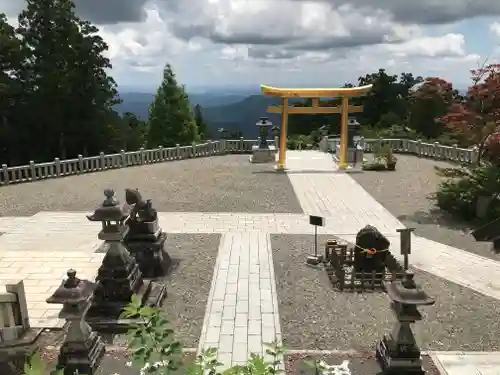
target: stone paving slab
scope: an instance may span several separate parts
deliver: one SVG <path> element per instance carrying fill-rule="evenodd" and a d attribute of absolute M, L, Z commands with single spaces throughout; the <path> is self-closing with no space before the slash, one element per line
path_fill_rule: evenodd
<path fill-rule="evenodd" d="M 0 283 L 5 285 L 6 281 L 16 281 L 23 278 L 29 283 L 37 284 L 36 280 L 56 289 L 68 268 L 75 268 L 89 277 L 94 277 L 104 254 L 96 254 L 95 250 L 100 242 L 96 237 L 100 227 L 98 223 L 91 223 L 87 221 L 83 212 L 69 213 L 40 212 L 4 234 L 0 238 Z M 425 271 L 467 287 L 494 298 L 500 299 L 500 286 L 497 281 L 500 274 L 500 263 L 457 249 L 422 238 L 413 235 L 411 264 Z M 159 213 L 161 226 L 168 233 L 264 233 L 305 234 L 312 233 L 312 229 L 308 222 L 308 216 L 303 214 L 227 214 Z M 348 241 L 354 241 L 356 232 L 362 225 L 358 223 L 345 221 L 337 226 L 336 218 L 326 218 L 326 228 L 321 228 L 317 233 L 336 235 Z M 33 322 L 40 321 L 43 327 L 48 326 L 53 322 L 44 323 L 43 316 L 47 309 L 37 304 L 32 315 Z M 393 253 L 399 258 L 399 240 L 394 228 L 393 234 L 385 233 L 391 237 Z M 34 304 L 42 302 L 38 293 L 27 291 L 28 302 Z M 40 268 L 40 263 L 46 267 Z M 45 299 L 50 295 L 48 291 Z"/>
<path fill-rule="evenodd" d="M 431 355 L 436 365 L 441 372 L 441 375 L 500 375 L 500 352 L 432 352 Z"/>
<path fill-rule="evenodd" d="M 309 214 L 289 214 L 285 213 L 265 214 L 237 213 L 190 213 L 158 212 L 161 226 L 166 233 L 212 233 L 243 232 L 260 232 L 282 234 L 304 234 L 313 233 L 313 228 L 309 223 Z M 85 217 L 85 212 L 49 212 L 43 211 L 33 216 L 23 226 L 14 228 L 1 237 L 5 237 L 0 244 L 9 243 L 9 247 L 16 246 L 16 243 L 29 241 L 33 242 L 52 238 L 52 232 L 60 238 L 58 249 L 63 246 L 64 241 L 72 241 L 65 243 L 75 245 L 75 240 L 83 242 L 76 245 L 83 251 L 93 251 L 93 247 L 84 246 L 93 241 L 97 244 L 97 234 L 100 229 L 100 223 L 89 223 Z M 379 227 L 382 233 L 390 237 L 400 237 L 394 228 L 405 228 L 402 224 L 396 227 L 392 226 L 384 231 L 386 226 L 382 220 L 375 221 L 368 217 L 364 219 L 349 219 L 353 215 L 341 214 L 333 217 L 327 217 L 325 227 L 318 227 L 318 234 L 333 234 L 354 235 L 363 226 L 370 223 Z M 25 238 L 29 230 L 30 238 Z"/>
<path fill-rule="evenodd" d="M 277 340 L 281 341 L 281 332 L 270 241 L 269 235 L 265 233 L 238 233 L 230 232 L 222 236 L 211 289 L 199 345 L 200 349 L 213 347 L 218 348 L 218 360 L 227 366 L 246 363 L 251 353 L 265 355 L 264 344 Z"/>
<path fill-rule="evenodd" d="M 19 226 L 29 219 L 28 215 L 27 217 L 0 217 L 0 232 L 7 232 L 13 229 L 14 228 Z"/>

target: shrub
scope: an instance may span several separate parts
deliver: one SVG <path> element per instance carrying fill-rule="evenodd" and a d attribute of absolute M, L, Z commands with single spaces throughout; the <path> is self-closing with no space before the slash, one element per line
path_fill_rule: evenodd
<path fill-rule="evenodd" d="M 476 207 L 479 197 L 491 197 L 492 201 L 486 214 L 485 221 L 490 221 L 500 216 L 500 202 L 498 198 L 500 194 L 500 168 L 494 165 L 473 168 L 465 166 L 459 168 L 436 168 L 439 175 L 448 179 L 440 184 L 436 193 L 430 196 L 435 200 L 438 207 L 445 211 L 458 216 L 465 220 L 471 220 L 476 218 Z"/>

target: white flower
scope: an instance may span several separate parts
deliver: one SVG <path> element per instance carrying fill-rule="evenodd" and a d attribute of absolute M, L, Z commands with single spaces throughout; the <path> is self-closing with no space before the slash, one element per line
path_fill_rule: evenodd
<path fill-rule="evenodd" d="M 145 375 L 147 370 L 152 367 L 156 369 L 160 368 L 161 367 L 166 367 L 169 363 L 171 361 L 167 360 L 162 360 L 164 361 L 159 361 L 152 364 L 150 363 L 146 363 L 140 371 L 140 375 Z M 349 373 L 348 375 L 350 375 Z"/>
<path fill-rule="evenodd" d="M 348 360 L 344 360 L 340 365 L 330 365 L 323 361 L 319 362 L 320 367 L 324 369 L 323 375 L 352 375 L 350 370 L 349 367 L 349 362 Z"/>

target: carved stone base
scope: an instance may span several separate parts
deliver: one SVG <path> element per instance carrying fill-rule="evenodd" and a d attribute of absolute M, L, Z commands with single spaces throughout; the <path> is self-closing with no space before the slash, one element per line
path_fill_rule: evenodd
<path fill-rule="evenodd" d="M 400 355 L 396 357 L 390 353 L 388 342 L 391 340 L 388 336 L 384 336 L 384 338 L 376 344 L 376 358 L 382 370 L 384 375 L 424 375 L 425 371 L 422 367 L 422 361 L 420 355 L 416 358 L 408 357 L 410 358 L 405 358 Z"/>
<path fill-rule="evenodd" d="M 273 146 L 269 146 L 269 148 L 263 149 L 258 146 L 253 146 L 252 149 L 252 154 L 250 158 L 251 163 L 266 163 L 275 162 L 275 160 L 276 148 Z"/>
<path fill-rule="evenodd" d="M 140 323 L 143 321 L 139 319 L 120 319 L 119 316 L 107 314 L 104 305 L 99 307 L 99 309 L 90 309 L 86 316 L 86 320 L 93 330 L 100 332 L 117 333 L 124 333 L 132 326 L 130 325 Z M 138 295 L 141 299 L 143 306 L 158 308 L 162 306 L 163 302 L 167 295 L 167 290 L 164 283 L 157 281 L 144 281 L 144 285 L 140 290 Z M 127 303 L 115 304 L 111 302 L 107 304 L 113 309 L 122 308 L 122 312 Z"/>
<path fill-rule="evenodd" d="M 64 369 L 64 375 L 73 375 L 77 373 L 80 374 L 93 375 L 96 373 L 99 363 L 105 352 L 105 346 L 100 337 L 96 332 L 91 332 L 85 343 L 77 342 L 64 342 L 60 351 L 57 368 L 60 369 Z"/>
<path fill-rule="evenodd" d="M 162 232 L 156 240 L 150 241 L 140 239 L 138 240 L 133 237 L 127 237 L 125 243 L 131 255 L 133 255 L 144 278 L 156 278 L 165 276 L 168 272 L 172 263 L 169 255 L 165 248 L 165 245 L 167 237 L 166 233 Z"/>

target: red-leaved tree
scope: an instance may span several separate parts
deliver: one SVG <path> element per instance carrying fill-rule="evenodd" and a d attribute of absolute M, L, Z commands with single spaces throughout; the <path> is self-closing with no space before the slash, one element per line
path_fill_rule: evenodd
<path fill-rule="evenodd" d="M 438 119 L 449 129 L 463 139 L 467 140 L 472 145 L 476 145 L 479 149 L 479 157 L 476 163 L 479 165 L 483 154 L 489 158 L 494 156 L 487 153 L 495 149 L 500 153 L 500 149 L 494 144 L 500 142 L 500 139 L 495 136 L 500 130 L 500 64 L 491 64 L 471 71 L 472 85 L 468 90 L 464 97 L 457 97 L 451 105 L 447 114 Z"/>

